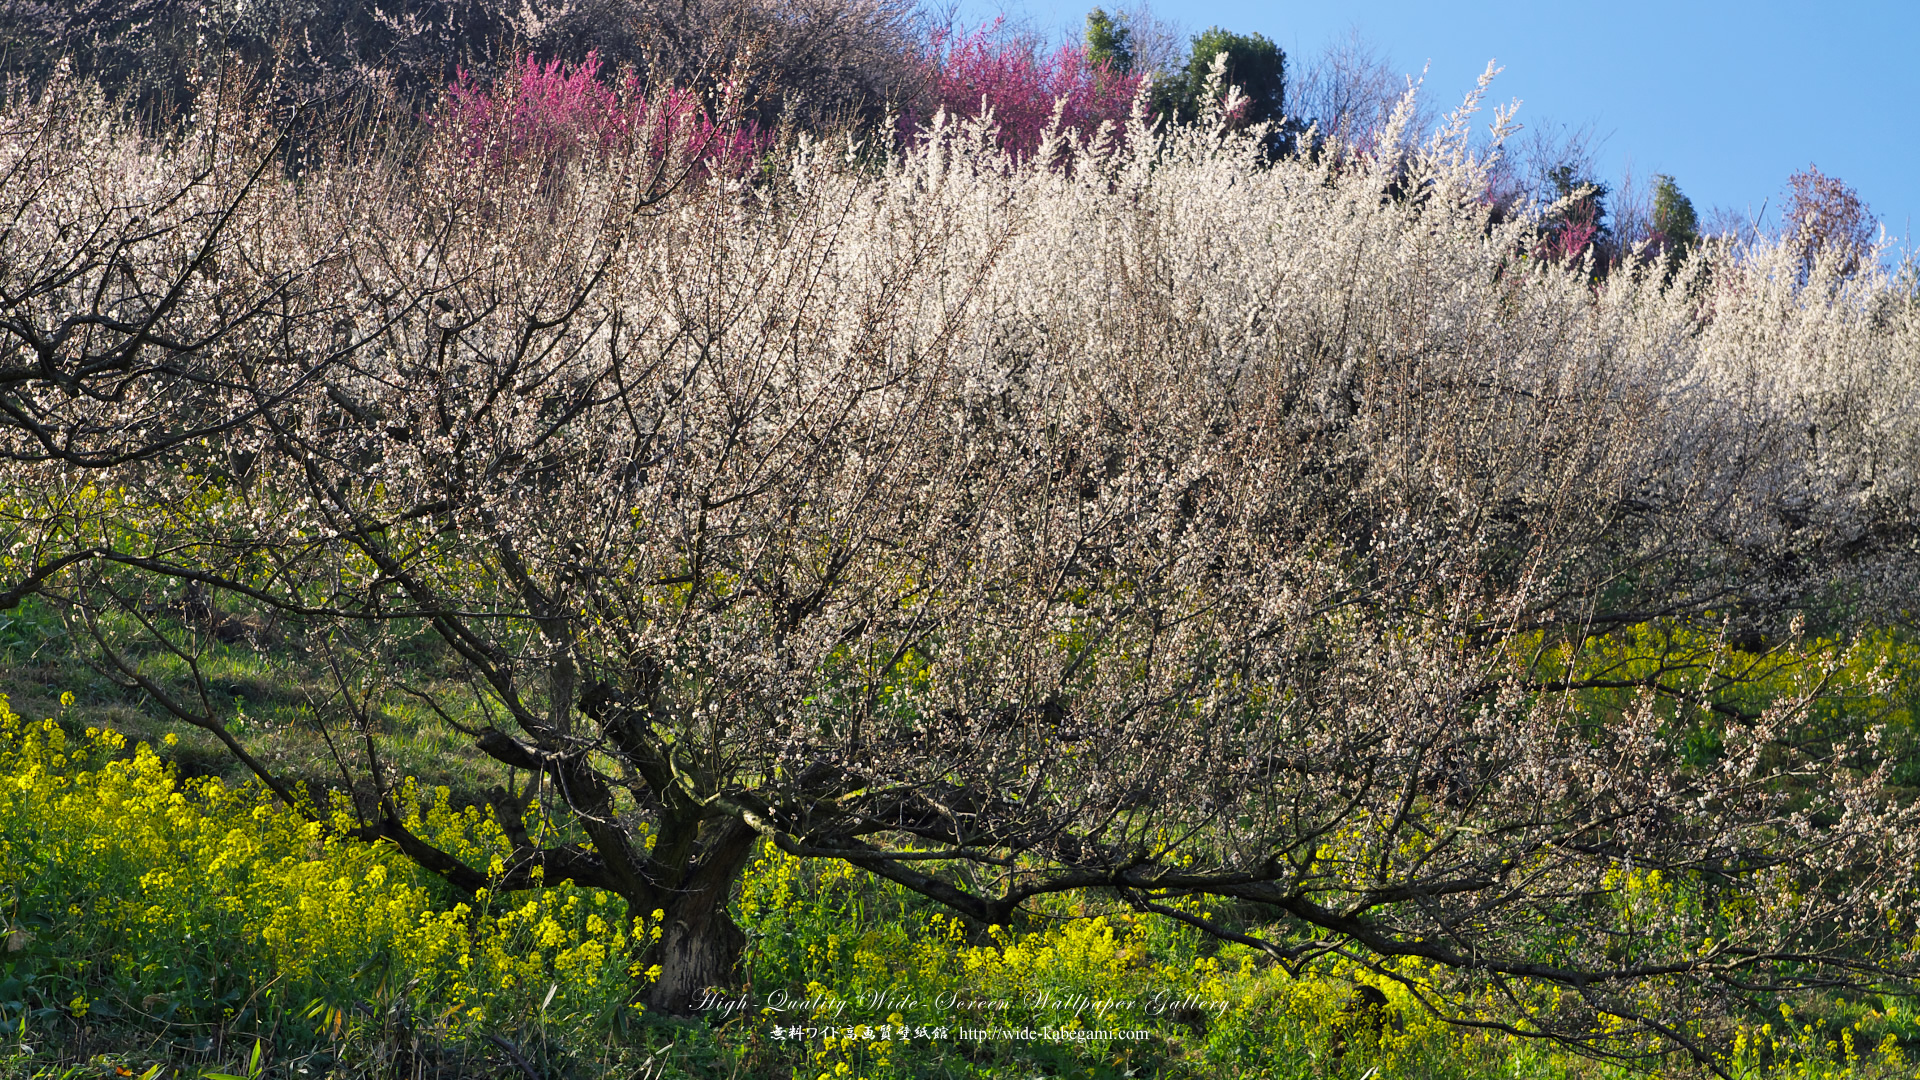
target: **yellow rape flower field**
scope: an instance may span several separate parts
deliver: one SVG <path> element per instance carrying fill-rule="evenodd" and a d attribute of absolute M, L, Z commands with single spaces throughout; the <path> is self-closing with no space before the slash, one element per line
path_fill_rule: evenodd
<path fill-rule="evenodd" d="M 1174 922 L 1063 898 L 1029 926 L 972 928 L 843 864 L 796 859 L 769 848 L 749 871 L 733 911 L 748 936 L 748 989 L 715 998 L 700 1021 L 648 1016 L 633 1000 L 649 974 L 639 962 L 659 927 L 606 894 L 565 884 L 537 891 L 457 897 L 389 846 L 355 840 L 349 796 L 327 792 L 303 814 L 255 786 L 181 776 L 159 749 L 107 732 L 25 719 L 0 709 L 0 1076 L 231 1076 L 1016 1077 L 1605 1077 L 1621 1071 L 1490 1029 L 1458 1028 L 1438 1020 L 1417 998 L 1435 989 L 1420 970 L 1361 971 L 1336 959 L 1291 973 L 1237 946 L 1209 945 Z M 1904 1003 L 1875 999 L 1757 1021 L 1724 1065 L 1732 1076 L 1812 1078 L 1915 1076 L 1903 1047 L 1920 1029 Z M 447 790 L 407 787 L 401 805 L 411 828 L 476 865 L 499 864 L 509 845 L 481 810 L 453 805 Z"/>

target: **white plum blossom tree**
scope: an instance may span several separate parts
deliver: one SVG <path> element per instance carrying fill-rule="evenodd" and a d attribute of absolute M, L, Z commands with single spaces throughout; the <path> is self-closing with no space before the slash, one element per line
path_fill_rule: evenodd
<path fill-rule="evenodd" d="M 313 713 L 362 799 L 359 836 L 394 843 L 457 888 L 519 889 L 571 879 L 664 918 L 647 1001 L 670 1011 L 733 976 L 729 890 L 760 843 L 856 865 L 992 926 L 1041 894 L 1077 889 L 1186 922 L 1293 966 L 1338 953 L 1406 982 L 1446 1016 L 1625 1056 L 1659 1039 L 1709 1057 L 1714 1022 L 1754 990 L 1903 983 L 1913 970 L 1916 810 L 1892 775 L 1904 743 L 1872 710 L 1891 672 L 1855 677 L 1867 632 L 1913 610 L 1920 305 L 1876 269 L 1802 286 L 1791 248 L 1703 249 L 1673 278 L 1621 270 L 1603 284 L 1529 259 L 1533 223 L 1489 218 L 1486 161 L 1466 149 L 1474 98 L 1434 138 L 1390 159 L 1268 160 L 1260 135 L 1214 125 L 1072 134 L 1017 164 L 978 126 L 944 123 L 882 165 L 836 144 L 795 144 L 772 177 L 734 179 L 648 134 L 566 167 L 488 155 L 446 127 L 400 149 L 370 139 L 293 177 L 260 168 L 266 135 L 235 141 L 210 117 L 180 144 L 61 129 L 52 104 L 14 101 L 0 124 L 7 230 L 0 238 L 9 582 L 66 606 L 114 676 L 219 739 L 294 804 L 305 793 L 246 749 L 196 664 L 206 628 L 160 617 L 153 597 L 183 581 L 231 609 L 272 613 L 300 663 L 335 680 Z M 381 748 L 383 702 L 424 702 L 498 766 L 492 807 L 515 847 L 500 869 L 468 865 L 409 827 Z M 1762 695 L 1755 671 L 1728 642 L 1805 665 Z M 564 828 L 530 834 L 534 799 Z M 185 661 L 185 679 L 161 674 L 154 649 Z"/>

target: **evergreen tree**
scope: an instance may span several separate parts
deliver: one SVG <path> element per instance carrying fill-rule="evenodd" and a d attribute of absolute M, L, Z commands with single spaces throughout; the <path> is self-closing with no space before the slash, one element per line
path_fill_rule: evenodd
<path fill-rule="evenodd" d="M 1200 114 L 1216 57 L 1226 56 L 1224 85 L 1238 87 L 1247 100 L 1244 108 L 1234 119 L 1242 123 L 1281 122 L 1285 115 L 1285 54 L 1275 43 L 1259 34 L 1240 35 L 1214 26 L 1194 38 L 1184 70 L 1166 84 L 1155 105 L 1178 120 L 1190 121 Z"/>
<path fill-rule="evenodd" d="M 1117 20 L 1098 6 L 1088 13 L 1086 20 L 1085 40 L 1088 62 L 1098 64 L 1104 64 L 1117 74 L 1130 73 L 1134 60 L 1131 47 L 1131 31 L 1123 21 Z"/>
<path fill-rule="evenodd" d="M 1698 242 L 1699 238 L 1697 213 L 1690 200 L 1682 193 L 1673 177 L 1666 174 L 1656 174 L 1653 195 L 1653 225 L 1659 239 L 1668 250 L 1683 250 Z"/>
<path fill-rule="evenodd" d="M 1682 193 L 1673 177 L 1666 174 L 1655 174 L 1652 198 L 1652 242 L 1649 253 L 1660 259 L 1664 265 L 1666 277 L 1670 279 L 1691 250 L 1700 240 L 1697 214 L 1690 200 Z"/>
<path fill-rule="evenodd" d="M 1541 257 L 1562 261 L 1578 259 L 1590 252 L 1594 258 L 1593 273 L 1603 277 L 1610 267 L 1614 236 L 1606 220 L 1608 187 L 1585 176 L 1575 164 L 1563 163 L 1545 172 L 1546 193 L 1555 203 L 1543 220 L 1543 241 L 1538 251 Z"/>

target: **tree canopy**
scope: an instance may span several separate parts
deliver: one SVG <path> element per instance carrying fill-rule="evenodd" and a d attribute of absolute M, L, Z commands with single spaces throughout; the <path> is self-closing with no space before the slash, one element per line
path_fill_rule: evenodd
<path fill-rule="evenodd" d="M 1085 40 L 1088 61 L 1108 65 L 1118 72 L 1125 73 L 1133 69 L 1133 57 L 1130 43 L 1131 33 L 1125 23 L 1116 19 L 1100 7 L 1089 10 L 1086 20 Z"/>
<path fill-rule="evenodd" d="M 1286 116 L 1286 56 L 1279 47 L 1259 33 L 1242 35 L 1213 26 L 1193 38 L 1185 65 L 1163 88 L 1161 102 L 1167 114 L 1186 122 L 1199 116 L 1209 94 L 1220 95 L 1235 87 L 1246 100 L 1241 112 L 1232 119 L 1245 123 L 1280 123 Z M 1221 69 L 1216 83 L 1215 66 Z"/>

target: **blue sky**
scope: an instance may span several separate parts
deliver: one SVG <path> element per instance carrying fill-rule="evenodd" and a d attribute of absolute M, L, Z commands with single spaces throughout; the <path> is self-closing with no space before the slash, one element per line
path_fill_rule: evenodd
<path fill-rule="evenodd" d="M 1605 5 L 1497 0 L 1470 4 L 1375 0 L 1342 3 L 1229 0 L 1158 0 L 1152 10 L 1192 34 L 1211 25 L 1267 35 L 1287 51 L 1290 64 L 1306 61 L 1354 27 L 1400 70 L 1417 73 L 1431 61 L 1426 86 L 1439 104 L 1455 104 L 1491 58 L 1505 68 L 1492 89 L 1495 100 L 1522 99 L 1521 123 L 1592 124 L 1599 137 L 1598 179 L 1616 182 L 1630 164 L 1636 175 L 1670 173 L 1703 214 L 1714 205 L 1772 215 L 1789 174 L 1810 164 L 1853 185 L 1898 243 L 1920 232 L 1920 1 L 1810 3 L 1619 0 Z M 978 22 L 1001 10 L 1057 37 L 1078 36 L 1091 0 L 1028 0 L 1024 3 L 964 0 L 960 18 Z"/>

